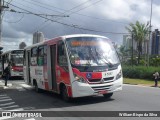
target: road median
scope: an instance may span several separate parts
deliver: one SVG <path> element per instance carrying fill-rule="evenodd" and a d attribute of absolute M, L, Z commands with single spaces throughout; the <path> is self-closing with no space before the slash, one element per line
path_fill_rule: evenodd
<path fill-rule="evenodd" d="M 126 84 L 137 85 L 151 87 L 155 87 L 154 84 L 154 80 L 140 79 L 126 78 L 124 78 L 124 82 L 122 83 Z M 160 85 L 157 86 L 160 87 Z M 160 83 L 159 82 L 159 84 L 160 84 Z"/>

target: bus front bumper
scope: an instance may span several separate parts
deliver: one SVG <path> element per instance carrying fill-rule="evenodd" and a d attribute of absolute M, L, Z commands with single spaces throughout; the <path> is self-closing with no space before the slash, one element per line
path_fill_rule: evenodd
<path fill-rule="evenodd" d="M 91 96 L 103 94 L 112 93 L 116 91 L 118 91 L 122 90 L 122 78 L 121 78 L 117 80 L 115 80 L 115 81 L 111 83 L 97 84 L 93 84 L 81 83 L 77 81 L 74 81 L 72 84 L 72 95 L 73 99 L 75 97 L 80 97 Z"/>

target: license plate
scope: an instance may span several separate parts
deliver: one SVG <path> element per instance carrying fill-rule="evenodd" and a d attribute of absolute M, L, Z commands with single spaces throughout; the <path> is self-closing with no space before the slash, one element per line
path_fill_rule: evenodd
<path fill-rule="evenodd" d="M 106 94 L 108 92 L 105 90 L 101 90 L 103 91 L 98 91 L 99 94 Z"/>

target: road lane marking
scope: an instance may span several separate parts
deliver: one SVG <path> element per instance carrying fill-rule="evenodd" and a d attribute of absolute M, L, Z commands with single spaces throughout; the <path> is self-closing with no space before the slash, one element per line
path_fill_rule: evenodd
<path fill-rule="evenodd" d="M 15 102 L 13 102 L 11 98 L 5 94 L 4 94 L 0 96 L 0 111 L 4 110 L 11 111 L 21 111 L 25 109 L 19 107 L 19 105 L 16 105 Z M 4 102 L 5 102 L 5 103 L 4 104 Z"/>
<path fill-rule="evenodd" d="M 30 119 L 23 119 L 26 120 L 37 120 L 33 118 L 28 118 Z"/>
<path fill-rule="evenodd" d="M 5 97 L 0 97 L 0 99 L 10 98 L 7 96 L 3 96 Z"/>
<path fill-rule="evenodd" d="M 16 108 L 18 109 L 6 110 L 9 111 L 23 111 L 25 109 L 21 108 Z"/>
<path fill-rule="evenodd" d="M 19 107 L 18 105 L 14 105 L 6 107 L 1 107 L 1 109 L 6 109 L 10 108 Z"/>
<path fill-rule="evenodd" d="M 2 96 L 8 96 L 6 94 L 2 94 L 1 96 L 0 94 L 0 98 Z"/>
<path fill-rule="evenodd" d="M 5 106 L 15 104 L 15 102 L 10 102 L 8 103 L 0 104 L 0 108 L 2 106 Z"/>
<path fill-rule="evenodd" d="M 0 102 L 9 101 L 13 99 L 2 99 L 4 100 L 0 100 Z"/>

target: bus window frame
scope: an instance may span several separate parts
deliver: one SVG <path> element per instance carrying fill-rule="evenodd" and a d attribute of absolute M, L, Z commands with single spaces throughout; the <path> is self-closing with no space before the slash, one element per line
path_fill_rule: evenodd
<path fill-rule="evenodd" d="M 26 50 L 24 50 L 23 53 L 23 65 L 26 66 Z"/>
<path fill-rule="evenodd" d="M 37 55 L 38 51 L 37 53 L 38 47 L 34 47 L 32 48 L 31 49 L 31 66 L 37 66 Z M 33 54 L 33 50 L 36 49 L 36 54 Z"/>
<path fill-rule="evenodd" d="M 38 46 L 37 53 L 37 64 L 38 66 L 42 66 L 48 63 L 46 61 L 45 59 L 47 58 L 47 50 L 45 54 L 45 49 L 47 49 L 47 45 L 40 45 L 42 46 Z M 40 56 L 40 50 L 39 52 L 40 49 L 41 47 L 42 53 Z"/>
<path fill-rule="evenodd" d="M 66 53 L 67 52 L 65 48 L 65 44 L 64 41 L 62 41 L 62 40 L 58 41 L 58 43 L 57 43 L 57 63 L 59 66 L 68 66 L 68 62 L 67 62 L 67 54 Z M 60 61 L 60 59 L 63 59 L 63 61 L 66 61 L 66 63 L 64 63 Z M 62 58 L 60 58 L 60 54 L 61 54 L 61 52 L 63 53 L 62 56 L 61 56 Z M 61 47 L 61 49 L 63 49 L 63 51 L 60 52 L 60 49 L 59 49 Z M 62 48 L 62 45 L 63 45 L 63 48 Z M 60 62 L 61 62 L 61 63 Z"/>

